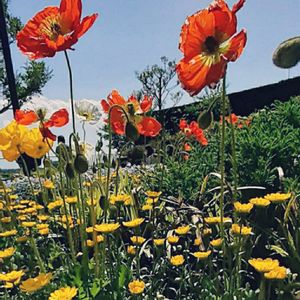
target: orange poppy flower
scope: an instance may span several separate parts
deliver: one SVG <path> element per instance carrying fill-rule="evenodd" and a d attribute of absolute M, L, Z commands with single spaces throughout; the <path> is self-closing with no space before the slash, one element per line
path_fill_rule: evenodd
<path fill-rule="evenodd" d="M 49 128 L 54 127 L 61 127 L 65 125 L 69 122 L 69 114 L 67 110 L 65 109 L 60 109 L 51 115 L 49 119 L 45 119 L 46 112 L 42 110 L 40 110 L 36 112 L 32 110 L 16 110 L 15 117 L 16 122 L 21 125 L 30 125 L 34 123 L 39 121 L 40 123 L 40 131 L 44 138 L 48 138 L 54 141 L 56 140 L 56 136 L 51 132 Z"/>
<path fill-rule="evenodd" d="M 17 35 L 17 44 L 20 50 L 31 59 L 37 59 L 45 57 L 53 57 L 56 52 L 66 50 L 71 48 L 85 32 L 87 32 L 97 18 L 97 13 L 86 17 L 81 20 L 82 6 L 81 0 L 62 0 L 59 7 L 47 7 L 35 15 L 24 27 Z"/>
<path fill-rule="evenodd" d="M 206 146 L 208 145 L 208 141 L 206 137 L 205 136 L 204 132 L 199 126 L 197 122 L 193 121 L 189 124 L 183 119 L 181 119 L 179 125 L 181 131 L 188 137 L 194 137 L 202 146 Z"/>
<path fill-rule="evenodd" d="M 112 129 L 116 134 L 121 135 L 125 135 L 125 128 L 127 121 L 132 122 L 136 127 L 138 131 L 141 135 L 153 137 L 159 134 L 161 128 L 161 124 L 154 118 L 145 116 L 145 113 L 149 112 L 152 106 L 152 99 L 146 95 L 140 103 L 134 96 L 129 97 L 127 101 L 120 95 L 118 91 L 113 90 L 106 100 L 102 99 L 101 104 L 104 112 L 109 113 L 110 111 L 110 124 Z"/>
<path fill-rule="evenodd" d="M 205 86 L 217 83 L 224 75 L 227 63 L 231 61 L 235 61 L 241 54 L 245 46 L 247 38 L 245 29 L 237 34 L 237 24 L 236 13 L 243 5 L 246 0 L 239 0 L 237 4 L 230 10 L 224 0 L 216 0 L 206 9 L 204 9 L 187 18 L 185 23 L 182 28 L 179 47 L 184 56 L 182 60 L 176 66 L 178 77 L 181 82 L 184 89 L 192 96 L 198 94 Z"/>

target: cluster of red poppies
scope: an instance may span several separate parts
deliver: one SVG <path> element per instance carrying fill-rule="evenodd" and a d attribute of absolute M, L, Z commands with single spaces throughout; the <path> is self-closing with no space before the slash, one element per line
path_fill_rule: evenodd
<path fill-rule="evenodd" d="M 182 119 L 181 118 L 179 125 L 181 131 L 188 137 L 193 137 L 203 146 L 209 145 L 208 144 L 208 142 L 206 138 L 203 130 L 201 129 L 196 121 L 192 121 L 189 125 L 186 120 Z"/>

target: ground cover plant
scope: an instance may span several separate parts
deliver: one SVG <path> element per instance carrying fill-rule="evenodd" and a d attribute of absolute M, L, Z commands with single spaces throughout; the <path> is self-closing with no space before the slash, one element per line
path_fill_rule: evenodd
<path fill-rule="evenodd" d="M 152 114 L 153 98 L 147 94 L 123 96 L 115 89 L 97 104 L 87 100 L 74 103 L 71 61 L 67 53 L 93 25 L 97 18 L 97 13 L 81 18 L 82 0 L 62 0 L 59 7 L 48 7 L 35 15 L 17 34 L 17 43 L 20 51 L 33 60 L 54 56 L 63 50 L 69 74 L 71 111 L 61 108 L 51 114 L 42 108 L 15 111 L 14 119 L 0 131 L 0 150 L 5 160 L 12 162 L 18 160 L 24 175 L 12 175 L 1 178 L 0 197 L 0 299 L 191 299 L 298 299 L 300 287 L 299 149 L 300 102 L 297 96 L 286 103 L 276 102 L 273 107 L 258 112 L 244 119 L 232 114 L 226 94 L 226 76 L 228 63 L 238 60 L 247 42 L 246 30 L 237 31 L 237 13 L 245 5 L 245 0 L 240 0 L 231 8 L 222 0 L 214 1 L 207 7 L 188 17 L 181 30 L 179 48 L 184 57 L 176 64 L 176 72 L 183 87 L 192 97 L 208 86 L 213 87 L 220 81 L 220 93 L 213 93 L 195 121 L 177 120 L 178 133 L 170 136 L 159 121 L 164 120 L 160 106 L 158 120 Z M 104 150 L 102 136 L 97 136 L 92 164 L 88 159 L 91 153 L 85 137 L 86 126 L 100 122 L 100 105 L 104 111 L 107 127 L 108 149 Z M 56 128 L 62 127 L 70 122 L 73 130 L 67 141 L 55 135 Z M 113 136 L 123 136 L 122 145 L 113 156 Z M 79 118 L 85 134 L 81 137 L 76 131 L 76 114 Z M 132 164 L 138 162 L 137 166 L 129 168 L 124 157 Z M 50 154 L 56 157 L 56 162 L 51 160 Z"/>

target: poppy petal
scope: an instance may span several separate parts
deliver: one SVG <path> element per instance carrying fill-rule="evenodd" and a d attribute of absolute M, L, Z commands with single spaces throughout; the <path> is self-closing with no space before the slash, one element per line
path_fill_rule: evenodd
<path fill-rule="evenodd" d="M 110 108 L 110 105 L 108 104 L 106 100 L 102 99 L 104 100 L 101 100 L 101 104 L 102 108 L 105 113 L 109 113 L 108 112 Z"/>
<path fill-rule="evenodd" d="M 122 106 L 126 104 L 126 100 L 121 96 L 117 90 L 113 90 L 109 96 L 108 97 L 108 102 L 110 106 L 114 105 L 118 105 Z"/>
<path fill-rule="evenodd" d="M 56 135 L 55 135 L 51 132 L 49 128 L 41 126 L 40 129 L 40 131 L 42 135 L 46 140 L 47 138 L 53 141 L 57 140 L 56 139 Z"/>
<path fill-rule="evenodd" d="M 211 57 L 206 57 L 199 55 L 193 59 L 189 61 L 183 59 L 177 64 L 176 68 L 179 80 L 180 80 L 184 89 L 192 96 L 197 94 L 206 86 L 212 83 L 216 83 L 223 77 L 226 64 L 225 58 L 220 57 L 218 62 L 211 61 Z"/>
<path fill-rule="evenodd" d="M 38 121 L 38 117 L 34 110 L 16 110 L 15 115 L 15 119 L 18 124 L 25 125 L 30 125 L 33 123 Z"/>
<path fill-rule="evenodd" d="M 151 98 L 147 96 L 144 96 L 144 97 L 141 103 L 140 104 L 141 110 L 145 113 L 149 111 L 150 110 L 152 106 L 152 102 L 153 102 Z"/>
<path fill-rule="evenodd" d="M 85 17 L 80 24 L 76 29 L 72 35 L 74 38 L 78 39 L 84 34 L 88 31 L 95 21 L 97 19 L 98 15 L 99 14 L 93 14 L 93 15 Z"/>
<path fill-rule="evenodd" d="M 232 61 L 232 62 L 239 58 L 239 57 L 242 53 L 247 41 L 247 35 L 245 30 L 242 30 L 242 31 L 229 40 L 229 41 L 225 43 L 225 47 L 224 48 L 225 50 L 223 55 L 228 61 Z"/>
<path fill-rule="evenodd" d="M 69 114 L 67 110 L 65 109 L 61 109 L 52 114 L 48 122 L 52 124 L 51 127 L 61 127 L 65 125 L 69 122 Z"/>
<path fill-rule="evenodd" d="M 124 135 L 125 133 L 125 123 L 123 117 L 123 112 L 121 111 L 117 108 L 113 108 L 111 111 L 110 116 L 110 124 L 112 128 L 113 132 L 114 132 L 119 135 Z"/>
<path fill-rule="evenodd" d="M 146 136 L 150 137 L 154 137 L 158 135 L 161 129 L 161 124 L 155 119 L 151 117 L 146 117 L 142 119 L 142 120 L 138 125 L 137 123 L 137 128 L 140 134 Z"/>
<path fill-rule="evenodd" d="M 30 20 L 28 22 L 23 28 L 17 35 L 17 45 L 23 54 L 27 55 L 31 59 L 36 59 L 46 57 L 50 57 L 54 56 L 55 52 L 53 49 L 49 48 L 45 41 L 44 37 L 40 35 L 41 30 L 45 19 L 53 19 L 57 17 L 58 13 L 58 7 L 47 7 L 38 13 Z"/>
<path fill-rule="evenodd" d="M 62 0 L 59 8 L 60 16 L 61 31 L 64 35 L 72 31 L 79 25 L 81 16 L 82 8 L 82 4 L 81 0 Z"/>
<path fill-rule="evenodd" d="M 240 10 L 243 6 L 246 1 L 247 0 L 240 0 L 235 4 L 233 6 L 232 11 L 234 14 Z"/>

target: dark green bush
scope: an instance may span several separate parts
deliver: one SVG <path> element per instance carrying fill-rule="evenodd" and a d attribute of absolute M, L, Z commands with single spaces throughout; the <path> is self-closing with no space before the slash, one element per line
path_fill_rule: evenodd
<path fill-rule="evenodd" d="M 251 115 L 251 123 L 249 127 L 245 126 L 236 129 L 236 147 L 238 171 L 238 186 L 262 186 L 266 188 L 266 192 L 278 191 L 283 188 L 299 190 L 300 167 L 299 163 L 300 145 L 300 98 L 296 97 L 285 103 L 276 100 L 272 106 Z M 165 158 L 165 169 L 157 168 L 150 178 L 145 177 L 145 183 L 151 188 L 160 188 L 166 194 L 182 197 L 188 201 L 192 201 L 198 198 L 199 191 L 205 177 L 212 172 L 219 172 L 219 154 L 220 140 L 219 133 L 220 127 L 219 122 L 215 122 L 214 126 L 207 134 L 209 144 L 206 148 L 201 146 L 196 142 L 191 143 L 193 149 L 188 160 L 184 162 L 181 155 L 172 155 Z M 232 176 L 230 126 L 226 130 L 227 135 L 226 148 L 226 180 L 232 184 Z M 218 178 L 213 176 L 208 183 L 208 187 L 212 188 L 220 184 Z M 181 135 L 171 136 L 168 142 L 174 145 Z M 283 169 L 284 177 L 279 176 L 279 168 Z M 182 150 L 182 142 L 178 149 Z"/>

